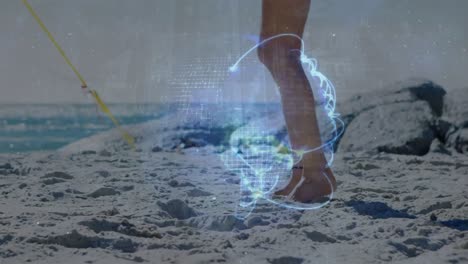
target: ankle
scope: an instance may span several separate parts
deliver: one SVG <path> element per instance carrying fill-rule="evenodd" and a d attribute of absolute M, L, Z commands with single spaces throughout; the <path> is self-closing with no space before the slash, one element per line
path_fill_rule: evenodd
<path fill-rule="evenodd" d="M 301 162 L 296 165 L 303 167 L 303 168 L 314 169 L 324 169 L 328 167 L 328 162 L 325 156 L 322 152 L 319 152 L 315 153 L 311 153 L 305 154 L 302 158 Z"/>

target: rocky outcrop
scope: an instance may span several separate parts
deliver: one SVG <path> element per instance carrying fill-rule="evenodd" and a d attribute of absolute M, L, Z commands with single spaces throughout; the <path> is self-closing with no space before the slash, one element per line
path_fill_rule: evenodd
<path fill-rule="evenodd" d="M 425 155 L 429 150 L 432 142 L 435 137 L 435 134 L 430 125 L 432 120 L 431 109 L 427 102 L 421 101 L 416 102 L 402 102 L 376 106 L 370 110 L 365 111 L 358 115 L 348 126 L 345 134 L 341 140 L 339 150 L 347 152 L 352 151 L 377 151 L 397 154 L 418 155 Z"/>
<path fill-rule="evenodd" d="M 381 152 L 408 155 L 424 155 L 431 151 L 446 154 L 452 153 L 446 148 L 452 148 L 461 153 L 468 153 L 468 133 L 464 128 L 468 121 L 468 115 L 458 108 L 466 99 L 455 98 L 451 97 L 447 100 L 446 91 L 440 86 L 428 80 L 421 80 L 413 79 L 408 81 L 399 83 L 388 87 L 384 90 L 365 94 L 356 97 L 339 105 L 338 109 L 345 124 L 345 132 L 335 145 L 335 149 L 346 152 L 350 151 Z"/>

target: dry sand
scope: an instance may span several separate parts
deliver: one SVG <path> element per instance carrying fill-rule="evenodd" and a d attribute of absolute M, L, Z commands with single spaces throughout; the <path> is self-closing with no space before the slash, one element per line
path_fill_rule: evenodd
<path fill-rule="evenodd" d="M 468 263 L 468 156 L 464 153 L 463 118 L 468 118 L 445 104 L 443 114 L 428 110 L 438 106 L 434 101 L 410 90 L 399 90 L 378 97 L 386 102 L 370 106 L 372 95 L 365 95 L 341 106 L 348 129 L 338 147 L 334 168 L 338 181 L 338 191 L 331 204 L 319 210 L 307 211 L 288 210 L 262 201 L 251 216 L 242 222 L 232 216 L 238 199 L 239 178 L 225 169 L 219 158 L 220 148 L 200 132 L 218 131 L 212 127 L 168 125 L 165 119 L 132 127 L 139 140 L 137 150 L 130 150 L 118 142 L 118 132 L 112 131 L 86 139 L 55 152 L 0 155 L 0 263 L 228 263 L 262 263 L 283 264 L 316 263 Z M 358 119 L 363 114 L 383 105 L 387 107 L 383 114 L 399 115 L 398 109 L 423 104 L 405 120 L 421 124 L 405 130 L 405 135 L 379 143 L 355 140 L 357 127 L 367 127 L 372 133 L 375 123 L 385 131 L 385 124 Z M 449 129 L 441 131 L 440 119 L 449 122 Z M 382 132 L 379 137 L 391 137 L 390 132 Z M 185 148 L 173 149 L 182 142 Z M 428 125 L 431 133 L 423 133 Z M 401 108 L 402 101 L 410 105 Z"/>

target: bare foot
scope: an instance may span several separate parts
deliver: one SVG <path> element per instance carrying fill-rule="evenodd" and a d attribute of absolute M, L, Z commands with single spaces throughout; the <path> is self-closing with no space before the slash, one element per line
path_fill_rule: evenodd
<path fill-rule="evenodd" d="M 308 202 L 314 202 L 329 195 L 336 190 L 336 180 L 331 169 L 327 167 L 327 162 L 323 153 L 317 152 L 305 154 L 302 160 L 293 170 L 291 178 L 288 184 L 283 188 L 275 192 L 275 195 L 284 196 L 291 196 L 294 200 L 305 203 Z"/>
<path fill-rule="evenodd" d="M 322 170 L 318 169 L 304 168 L 304 179 L 300 185 L 294 190 L 292 194 L 292 198 L 296 201 L 304 203 L 317 202 L 323 198 L 329 195 L 337 189 L 336 180 L 330 168 L 326 168 Z"/>
<path fill-rule="evenodd" d="M 301 180 L 302 176 L 302 167 L 292 168 L 292 175 L 290 180 L 288 184 L 284 187 L 274 193 L 275 195 L 282 196 L 289 196 L 290 194 Z"/>

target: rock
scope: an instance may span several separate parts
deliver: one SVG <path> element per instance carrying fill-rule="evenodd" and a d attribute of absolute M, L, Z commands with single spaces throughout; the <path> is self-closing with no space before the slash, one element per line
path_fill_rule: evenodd
<path fill-rule="evenodd" d="M 467 152 L 468 154 L 468 128 L 463 128 L 450 135 L 447 141 L 447 145 L 454 148 L 457 152 L 466 154 Z"/>
<path fill-rule="evenodd" d="M 413 96 L 420 100 L 426 101 L 437 116 L 441 116 L 443 112 L 444 104 L 444 99 L 446 92 L 442 87 L 432 82 L 425 81 L 425 82 L 404 88 L 402 91 L 408 90 Z"/>
<path fill-rule="evenodd" d="M 26 183 L 22 183 L 18 186 L 19 189 L 23 189 L 28 186 L 27 185 Z"/>
<path fill-rule="evenodd" d="M 442 87 L 428 80 L 411 79 L 406 81 L 397 83 L 382 90 L 357 96 L 352 99 L 339 104 L 337 108 L 346 127 L 344 135 L 336 142 L 335 147 L 343 151 L 351 150 L 366 151 L 379 151 L 412 155 L 423 155 L 429 151 L 431 139 L 439 135 L 438 131 L 433 131 L 435 127 L 430 126 L 433 122 L 443 116 L 445 107 L 444 105 L 446 92 Z M 452 120 L 447 117 L 445 121 L 450 124 Z M 397 109 L 403 105 L 405 109 Z M 412 104 L 419 105 L 412 108 Z M 403 134 L 399 132 L 402 127 Z M 368 148 L 366 143 L 371 143 Z M 420 106 L 424 103 L 426 107 Z M 365 136 L 361 139 L 363 132 Z M 385 143 L 382 145 L 376 142 Z"/>
<path fill-rule="evenodd" d="M 395 83 L 390 85 L 384 89 L 359 95 L 349 100 L 339 104 L 337 108 L 340 114 L 346 123 L 356 117 L 363 112 L 367 111 L 379 106 L 395 104 L 396 103 L 407 102 L 409 103 L 418 101 L 422 101 L 427 103 L 431 109 L 431 112 L 438 116 L 443 113 L 444 103 L 446 92 L 442 87 L 428 80 L 412 78 L 408 80 Z"/>
<path fill-rule="evenodd" d="M 435 153 L 437 153 L 447 155 L 451 155 L 452 153 L 451 151 L 447 149 L 445 145 L 441 142 L 440 143 L 439 139 L 435 139 L 431 144 L 430 148 L 430 152 Z"/>
<path fill-rule="evenodd" d="M 451 90 L 447 97 L 445 101 L 445 109 L 443 117 L 456 126 L 460 128 L 468 128 L 468 87 L 463 89 Z"/>
<path fill-rule="evenodd" d="M 119 192 L 113 188 L 107 187 L 103 187 L 101 188 L 100 188 L 88 195 L 90 197 L 97 198 L 103 196 L 109 196 L 118 195 L 121 193 Z"/>
<path fill-rule="evenodd" d="M 166 203 L 160 202 L 156 203 L 161 207 L 161 209 L 168 213 L 171 217 L 181 220 L 187 219 L 192 217 L 197 216 L 197 213 L 183 201 L 179 199 L 174 199 L 169 201 Z"/>
<path fill-rule="evenodd" d="M 353 151 L 386 152 L 395 154 L 420 155 L 427 154 L 435 135 L 430 125 L 432 119 L 431 110 L 426 102 L 419 101 L 411 103 L 406 102 L 377 106 L 358 115 L 348 126 L 345 133 L 340 142 L 339 149 L 346 152 Z"/>
<path fill-rule="evenodd" d="M 307 238 L 315 242 L 320 242 L 335 243 L 336 241 L 336 239 L 329 237 L 326 235 L 320 232 L 316 231 L 308 232 L 309 231 L 304 231 L 305 234 Z"/>
<path fill-rule="evenodd" d="M 442 143 L 446 143 L 450 135 L 451 135 L 458 130 L 458 127 L 449 121 L 443 118 L 438 118 L 433 121 L 432 125 L 431 125 L 436 136 Z"/>

